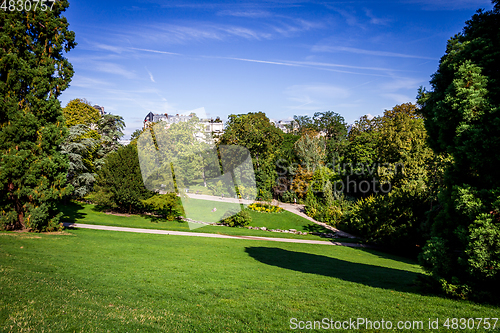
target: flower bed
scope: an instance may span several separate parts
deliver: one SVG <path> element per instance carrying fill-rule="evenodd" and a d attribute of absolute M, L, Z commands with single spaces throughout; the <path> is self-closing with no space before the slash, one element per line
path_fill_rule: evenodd
<path fill-rule="evenodd" d="M 249 205 L 248 204 L 248 208 L 254 211 L 265 213 L 279 213 L 283 211 L 283 208 L 273 205 L 269 204 L 259 203 L 254 203 Z"/>

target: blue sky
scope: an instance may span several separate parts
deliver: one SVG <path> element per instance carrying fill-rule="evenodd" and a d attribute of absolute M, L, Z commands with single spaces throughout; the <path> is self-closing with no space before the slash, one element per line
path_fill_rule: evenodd
<path fill-rule="evenodd" d="M 123 116 L 126 122 L 125 139 L 141 125 L 148 112 L 178 114 L 195 110 L 208 116 L 226 118 L 230 114 L 264 111 L 271 119 L 290 119 L 295 115 L 312 115 L 316 112 L 329 110 L 340 113 L 350 124 L 364 114 L 378 115 L 400 103 L 414 102 L 419 85 L 430 87 L 428 82 L 445 50 L 447 40 L 461 29 L 478 8 L 492 9 L 490 0 L 317 1 L 276 0 L 259 2 L 150 0 L 92 2 L 80 0 L 72 0 L 66 14 L 79 46 L 66 55 L 75 68 L 72 84 L 60 97 L 63 108 L 72 98 L 83 98 L 105 107 L 105 111 Z"/>

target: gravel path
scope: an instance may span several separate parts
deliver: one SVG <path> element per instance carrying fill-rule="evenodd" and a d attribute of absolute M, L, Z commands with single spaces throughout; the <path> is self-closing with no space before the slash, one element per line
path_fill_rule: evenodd
<path fill-rule="evenodd" d="M 300 239 L 279 238 L 250 236 L 237 236 L 216 234 L 193 232 L 172 231 L 168 230 L 147 229 L 137 228 L 119 227 L 99 225 L 94 225 L 78 223 L 73 223 L 63 222 L 64 227 L 101 230 L 116 231 L 142 233 L 167 235 L 190 236 L 214 238 L 237 239 L 271 241 L 291 243 L 313 244 L 326 245 L 334 245 L 361 248 L 367 248 L 368 246 L 362 244 L 352 243 L 346 243 L 331 241 L 308 240 Z"/>

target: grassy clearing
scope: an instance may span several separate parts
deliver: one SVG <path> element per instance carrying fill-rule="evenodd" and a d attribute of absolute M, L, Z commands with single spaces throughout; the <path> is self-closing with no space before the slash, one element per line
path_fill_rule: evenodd
<path fill-rule="evenodd" d="M 230 211 L 234 210 L 239 211 L 240 207 L 238 203 L 223 202 L 215 201 L 204 200 L 189 198 L 183 198 L 183 205 L 185 212 L 186 210 L 187 217 L 197 221 L 210 222 L 217 222 L 221 220 L 226 211 Z M 217 211 L 212 211 L 215 207 Z"/>
<path fill-rule="evenodd" d="M 251 226 L 265 227 L 269 229 L 280 229 L 284 230 L 291 229 L 295 229 L 301 231 L 330 232 L 327 229 L 315 224 L 308 220 L 302 217 L 287 211 L 279 213 L 268 213 L 258 212 L 250 210 L 252 218 Z M 189 214 L 189 217 L 194 220 L 208 222 L 218 222 L 226 211 L 233 209 L 239 209 L 239 204 L 188 198 L 183 200 L 184 208 Z M 214 207 L 217 210 L 214 212 Z"/>
<path fill-rule="evenodd" d="M 117 216 L 97 211 L 93 205 L 82 204 L 78 203 L 71 203 L 60 208 L 64 214 L 62 221 L 68 222 L 127 227 L 182 231 L 191 231 L 187 222 L 169 221 L 145 215 Z M 308 220 L 289 212 L 285 212 L 278 214 L 267 214 L 250 211 L 253 220 L 251 226 L 268 227 L 266 228 L 294 229 L 302 231 L 329 232 L 327 229 L 315 224 Z M 251 230 L 244 228 L 234 228 L 218 226 L 206 226 L 192 230 L 195 232 L 218 233 L 218 234 L 268 237 L 290 238 L 320 240 L 324 239 L 314 235 L 300 235 L 281 233 L 276 233 L 258 230 Z M 199 202 L 200 207 L 210 207 L 211 201 L 191 199 Z M 336 239 L 336 241 L 351 242 L 356 241 L 351 239 Z"/>
<path fill-rule="evenodd" d="M 0 233 L 0 331 L 110 332 L 195 332 L 277 332 L 290 331 L 290 319 L 309 320 L 321 320 L 327 318 L 338 320 L 361 317 L 373 320 L 422 320 L 426 325 L 429 318 L 465 317 L 496 317 L 498 308 L 428 296 L 419 295 L 412 282 L 422 272 L 414 262 L 376 252 L 342 247 L 276 243 L 257 241 L 140 234 L 92 230 L 73 230 L 64 235 Z"/>

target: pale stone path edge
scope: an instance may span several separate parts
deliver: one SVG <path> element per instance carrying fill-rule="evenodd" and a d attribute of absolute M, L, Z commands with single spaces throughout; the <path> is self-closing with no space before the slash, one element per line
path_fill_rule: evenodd
<path fill-rule="evenodd" d="M 291 243 L 311 244 L 344 246 L 358 248 L 372 248 L 369 245 L 353 243 L 347 243 L 331 241 L 307 240 L 299 239 L 264 237 L 252 236 L 243 236 L 227 235 L 206 233 L 192 232 L 176 231 L 152 229 L 121 227 L 75 223 L 63 222 L 63 227 L 101 230 L 131 232 L 153 234 L 171 235 L 182 236 L 190 236 L 214 238 L 235 239 L 271 241 Z"/>

